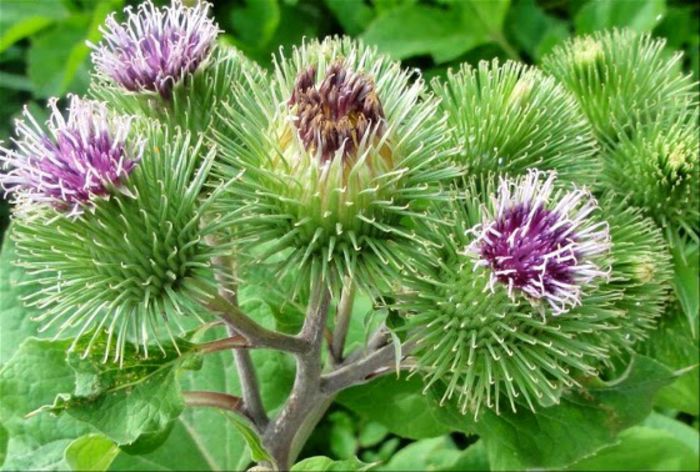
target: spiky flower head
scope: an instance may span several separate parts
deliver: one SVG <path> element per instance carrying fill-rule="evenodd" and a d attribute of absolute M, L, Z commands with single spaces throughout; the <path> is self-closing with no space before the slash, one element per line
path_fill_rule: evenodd
<path fill-rule="evenodd" d="M 416 371 L 426 378 L 426 390 L 434 385 L 444 385 L 444 401 L 455 398 L 464 413 L 471 412 L 477 419 L 485 407 L 494 410 L 545 407 L 558 402 L 565 390 L 579 386 L 581 378 L 596 375 L 601 367 L 610 364 L 610 358 L 626 351 L 644 337 L 664 308 L 670 277 L 669 258 L 658 229 L 620 197 L 605 198 L 600 208 L 586 192 L 555 184 L 553 176 L 534 172 L 515 180 L 470 182 L 466 192 L 445 208 L 437 207 L 434 220 L 422 220 L 417 231 L 433 238 L 437 245 L 407 267 L 419 267 L 404 278 L 404 290 L 398 294 L 395 308 L 407 318 L 403 328 L 410 343 L 415 343 Z"/>
<path fill-rule="evenodd" d="M 497 282 L 505 285 L 511 298 L 516 296 L 515 291 L 521 292 L 532 301 L 547 301 L 554 314 L 560 314 L 581 303 L 582 290 L 597 278 L 606 277 L 607 271 L 599 266 L 596 257 L 608 253 L 610 248 L 607 223 L 591 221 L 590 217 L 597 207 L 597 203 L 590 193 L 581 189 L 575 189 L 563 195 L 553 193 L 556 176 L 552 171 L 545 180 L 539 171 L 530 171 L 527 176 L 517 180 L 508 180 L 501 177 L 498 193 L 492 197 L 493 214 L 486 208 L 483 212 L 484 222 L 468 230 L 476 236 L 473 242 L 466 248 L 466 252 L 476 259 L 475 265 L 489 268 L 491 292 Z"/>
<path fill-rule="evenodd" d="M 329 38 L 321 42 L 309 42 L 276 60 L 271 83 L 260 84 L 251 79 L 241 86 L 234 86 L 234 106 L 228 106 L 225 113 L 226 128 L 219 136 L 220 157 L 218 170 L 225 178 L 234 180 L 221 200 L 220 211 L 230 217 L 243 253 L 262 260 L 279 253 L 284 261 L 279 267 L 281 273 L 292 271 L 301 284 L 311 272 L 332 282 L 354 273 L 359 285 L 371 285 L 386 279 L 391 267 L 400 263 L 395 254 L 400 245 L 415 245 L 406 217 L 420 216 L 427 201 L 441 197 L 440 182 L 453 178 L 457 172 L 448 163 L 444 120 L 438 116 L 435 99 L 426 93 L 423 82 L 375 50 L 346 39 Z"/>
<path fill-rule="evenodd" d="M 69 103 L 67 118 L 63 116 L 55 98 L 49 100 L 50 116 L 45 126 L 41 126 L 25 106 L 23 114 L 24 118 L 16 121 L 16 136 L 13 140 L 15 149 L 0 147 L 0 163 L 7 173 L 0 173 L 0 184 L 6 193 L 12 193 L 17 201 L 22 203 L 20 211 L 24 205 L 48 204 L 60 210 L 73 214 L 80 213 L 87 206 L 91 206 L 97 197 L 105 197 L 122 186 L 139 161 L 142 146 L 130 136 L 131 120 L 110 113 L 105 104 L 72 96 Z"/>
<path fill-rule="evenodd" d="M 94 202 L 92 210 L 72 219 L 49 206 L 36 206 L 24 217 L 15 220 L 10 235 L 16 243 L 17 262 L 41 288 L 27 296 L 25 302 L 41 310 L 37 320 L 43 322 L 42 331 L 50 329 L 58 335 L 75 335 L 74 347 L 82 337 L 85 353 L 107 332 L 107 341 L 97 343 L 116 359 L 121 361 L 127 339 L 139 343 L 147 351 L 150 337 L 159 345 L 182 329 L 186 314 L 197 318 L 203 311 L 197 300 L 214 285 L 210 259 L 224 249 L 209 247 L 203 240 L 211 231 L 202 217 L 212 197 L 202 191 L 213 157 L 213 152 L 202 154 L 201 142 L 191 143 L 188 134 L 166 132 L 155 124 L 138 122 L 138 128 L 131 131 L 146 136 L 142 160 L 124 184 L 124 191 Z"/>
<path fill-rule="evenodd" d="M 563 83 L 565 87 L 573 93 L 593 126 L 600 141 L 606 145 L 614 147 L 622 134 L 631 135 L 639 126 L 659 120 L 672 120 L 680 113 L 697 102 L 697 93 L 691 76 L 683 74 L 681 67 L 682 53 L 667 55 L 664 50 L 665 40 L 652 38 L 649 34 L 642 34 L 629 30 L 612 30 L 574 38 L 559 46 L 543 59 L 543 68 Z"/>
<path fill-rule="evenodd" d="M 700 231 L 700 139 L 698 132 L 698 108 L 685 112 L 675 120 L 660 120 L 646 126 L 639 126 L 637 131 L 632 137 L 622 136 L 618 145 L 607 153 L 605 161 L 605 170 L 601 176 L 600 188 L 611 188 L 621 193 L 629 195 L 631 203 L 641 208 L 670 233 L 679 229 L 697 239 Z"/>
<path fill-rule="evenodd" d="M 91 45 L 94 51 L 92 57 L 98 71 L 129 91 L 136 92 L 147 91 L 156 92 L 164 98 L 170 98 L 173 87 L 184 78 L 196 70 L 209 56 L 219 32 L 217 25 L 208 17 L 209 2 L 196 2 L 194 6 L 184 6 L 181 0 L 174 0 L 171 6 L 156 8 L 152 2 L 148 0 L 138 6 L 135 12 L 130 5 L 124 11 L 127 17 L 125 23 L 119 23 L 114 14 L 110 15 L 100 30 L 103 34 L 103 41 L 99 46 Z"/>
<path fill-rule="evenodd" d="M 449 72 L 445 80 L 435 79 L 432 83 L 433 89 L 441 99 L 440 111 L 447 114 L 452 144 L 460 150 L 455 159 L 471 175 L 486 175 L 491 173 L 521 175 L 529 168 L 535 167 L 546 170 L 556 170 L 562 178 L 584 184 L 592 183 L 601 170 L 601 161 L 597 154 L 597 144 L 590 124 L 574 97 L 552 77 L 544 74 L 536 68 L 512 61 L 501 64 L 496 60 L 490 62 L 481 61 L 476 68 L 464 63 L 457 72 Z"/>

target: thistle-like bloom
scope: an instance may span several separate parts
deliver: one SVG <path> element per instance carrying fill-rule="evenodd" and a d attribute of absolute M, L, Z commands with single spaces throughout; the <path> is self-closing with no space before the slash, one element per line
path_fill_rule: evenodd
<path fill-rule="evenodd" d="M 653 328 L 666 303 L 672 272 L 668 253 L 659 229 L 626 201 L 615 195 L 605 195 L 596 207 L 589 196 L 577 190 L 552 190 L 553 176 L 540 181 L 541 174 L 534 172 L 515 181 L 468 180 L 465 194 L 444 207 L 436 207 L 434 219 L 418 221 L 417 234 L 431 239 L 437 244 L 406 267 L 418 267 L 402 279 L 403 290 L 396 295 L 396 309 L 405 315 L 406 324 L 399 328 L 415 344 L 416 372 L 424 376 L 427 388 L 437 383 L 444 387 L 443 401 L 455 398 L 463 412 L 470 411 L 477 419 L 485 407 L 493 410 L 527 408 L 556 404 L 565 390 L 579 387 L 581 377 L 594 376 L 616 356 L 628 351 Z M 560 316 L 547 316 L 547 312 L 559 313 L 568 310 Z"/>
<path fill-rule="evenodd" d="M 295 124 L 299 136 L 307 151 L 318 154 L 322 162 L 328 162 L 339 150 L 343 159 L 354 155 L 361 141 L 374 129 L 375 138 L 379 138 L 383 129 L 385 120 L 384 113 L 373 83 L 367 76 L 347 70 L 342 63 L 338 62 L 327 69 L 326 76 L 316 88 L 316 68 L 312 66 L 298 77 L 289 103 L 296 116 Z"/>
<path fill-rule="evenodd" d="M 185 7 L 180 0 L 174 0 L 170 7 L 156 8 L 150 0 L 140 5 L 135 13 L 130 6 L 124 10 L 127 16 L 126 22 L 118 23 L 113 13 L 107 20 L 105 26 L 100 28 L 104 36 L 103 42 L 99 45 L 90 45 L 93 49 L 93 61 L 100 72 L 128 90 L 137 92 L 144 91 L 158 92 L 163 98 L 169 99 L 174 86 L 206 61 L 213 47 L 219 31 L 217 26 L 207 15 L 210 4 L 198 1 L 194 7 Z"/>
<path fill-rule="evenodd" d="M 105 355 L 121 361 L 128 340 L 137 342 L 147 352 L 152 339 L 162 349 L 162 342 L 185 330 L 182 319 L 185 315 L 198 317 L 204 311 L 199 302 L 203 294 L 216 290 L 210 259 L 227 250 L 208 246 L 203 239 L 213 231 L 203 217 L 212 197 L 203 190 L 215 153 L 203 147 L 201 138 L 193 143 L 187 133 L 170 133 L 151 121 L 134 119 L 132 132 L 145 137 L 142 159 L 121 190 L 108 198 L 95 199 L 90 210 L 72 219 L 49 206 L 35 208 L 29 217 L 15 219 L 10 235 L 16 244 L 17 263 L 31 275 L 36 288 L 25 296 L 24 302 L 39 309 L 36 320 L 43 323 L 41 331 L 50 329 L 58 335 L 75 335 L 74 347 L 88 351 L 94 347 L 104 349 Z"/>
<path fill-rule="evenodd" d="M 593 129 L 573 95 L 555 79 L 536 68 L 512 61 L 502 63 L 481 61 L 476 68 L 466 63 L 456 71 L 449 71 L 445 79 L 433 79 L 432 88 L 441 99 L 439 107 L 447 116 L 451 143 L 460 151 L 455 157 L 455 162 L 464 167 L 469 175 L 522 175 L 530 168 L 556 170 L 560 178 L 582 184 L 592 184 L 601 174 L 602 161 L 597 152 L 597 145 Z"/>
<path fill-rule="evenodd" d="M 554 192 L 555 173 L 551 173 L 543 182 L 540 171 L 532 170 L 523 179 L 511 180 L 501 178 L 499 194 L 493 197 L 494 215 L 484 212 L 485 222 L 469 230 L 478 237 L 467 247 L 467 252 L 477 259 L 476 265 L 490 268 L 490 287 L 493 292 L 496 282 L 507 285 L 509 295 L 513 298 L 515 289 L 521 291 L 532 300 L 544 300 L 552 307 L 554 314 L 559 314 L 580 303 L 583 288 L 597 278 L 607 276 L 594 259 L 610 250 L 607 223 L 591 221 L 590 217 L 597 207 L 595 199 L 586 191 L 578 189 L 562 195 Z"/>
<path fill-rule="evenodd" d="M 275 260 L 280 275 L 292 273 L 301 286 L 314 277 L 334 283 L 351 274 L 358 285 L 366 288 L 392 283 L 402 262 L 397 256 L 399 247 L 426 243 L 414 239 L 409 218 L 422 218 L 427 201 L 442 198 L 440 184 L 459 175 L 448 159 L 451 149 L 446 144 L 446 121 L 437 111 L 437 100 L 425 90 L 424 82 L 374 50 L 347 39 L 330 38 L 320 42 L 309 42 L 277 61 L 270 82 L 259 83 L 253 78 L 234 86 L 234 98 L 225 105 L 224 126 L 218 134 L 219 154 L 215 168 L 230 184 L 218 203 L 220 213 L 230 219 L 241 246 L 240 254 L 254 257 L 257 262 Z"/>
<path fill-rule="evenodd" d="M 57 98 L 49 101 L 51 113 L 44 129 L 25 107 L 24 119 L 16 122 L 15 150 L 0 147 L 0 161 L 9 171 L 5 174 L 0 174 L 0 184 L 7 193 L 14 193 L 18 200 L 40 203 L 49 203 L 62 210 L 77 214 L 96 197 L 109 195 L 113 188 L 121 186 L 137 164 L 141 151 L 140 146 L 127 143 L 131 124 L 130 119 L 113 116 L 102 103 L 83 100 L 74 95 L 70 100 L 67 120 L 57 106 Z"/>
<path fill-rule="evenodd" d="M 652 38 L 649 34 L 640 34 L 631 30 L 612 30 L 574 38 L 557 47 L 543 59 L 542 67 L 559 80 L 575 97 L 590 121 L 601 143 L 605 145 L 614 147 L 622 135 L 631 135 L 639 127 L 659 120 L 672 121 L 689 107 L 697 104 L 697 91 L 691 75 L 681 71 L 682 52 L 669 55 L 664 52 L 665 40 Z"/>

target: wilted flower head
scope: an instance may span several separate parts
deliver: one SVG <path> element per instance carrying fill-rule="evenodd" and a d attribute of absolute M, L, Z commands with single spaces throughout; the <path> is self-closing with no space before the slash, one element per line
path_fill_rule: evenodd
<path fill-rule="evenodd" d="M 124 10 L 127 15 L 126 23 L 118 23 L 113 14 L 108 17 L 105 26 L 101 28 L 104 38 L 100 46 L 90 45 L 93 49 L 93 61 L 100 72 L 130 91 L 150 91 L 159 93 L 164 98 L 170 98 L 173 86 L 189 74 L 195 71 L 209 56 L 219 31 L 217 26 L 207 15 L 210 4 L 198 1 L 194 7 L 185 7 L 180 0 L 174 0 L 170 7 L 157 8 L 149 1 L 141 4 L 135 13 L 130 6 Z"/>
<path fill-rule="evenodd" d="M 18 120 L 16 126 L 15 150 L 0 147 L 0 161 L 9 171 L 5 174 L 0 174 L 0 183 L 5 191 L 32 202 L 50 203 L 59 209 L 77 213 L 96 196 L 103 196 L 110 193 L 110 188 L 120 186 L 136 165 L 140 157 L 139 146 L 128 146 L 127 139 L 131 124 L 129 119 L 111 115 L 103 103 L 83 100 L 76 96 L 71 96 L 67 120 L 57 107 L 57 99 L 50 99 L 49 104 L 51 114 L 44 129 L 25 107 L 23 120 Z"/>
<path fill-rule="evenodd" d="M 426 91 L 424 83 L 410 71 L 402 69 L 400 64 L 349 38 L 329 38 L 321 42 L 311 41 L 276 59 L 269 81 L 261 82 L 249 77 L 243 84 L 233 84 L 234 98 L 225 104 L 224 125 L 217 133 L 218 147 L 217 170 L 230 184 L 217 204 L 219 212 L 229 218 L 241 243 L 240 254 L 254 255 L 259 262 L 281 253 L 279 273 L 293 274 L 301 285 L 313 275 L 334 283 L 351 274 L 360 287 L 368 288 L 391 283 L 401 262 L 396 256 L 399 246 L 426 243 L 414 239 L 407 217 L 423 217 L 427 201 L 442 198 L 441 184 L 459 174 L 448 158 L 452 148 L 445 145 L 447 131 L 444 117 L 437 112 L 437 100 Z"/>
<path fill-rule="evenodd" d="M 546 299 L 556 315 L 566 311 L 572 306 L 580 304 L 582 289 L 594 279 L 607 275 L 596 262 L 595 257 L 607 252 L 610 247 L 607 223 L 591 221 L 590 215 L 597 207 L 596 201 L 587 191 L 578 189 L 562 194 L 554 192 L 555 172 L 550 173 L 543 181 L 541 172 L 532 169 L 525 177 L 516 180 L 500 179 L 499 194 L 493 197 L 494 215 L 484 211 L 484 222 L 469 230 L 478 237 L 467 247 L 467 252 L 477 259 L 476 264 L 490 268 L 490 285 L 492 290 L 496 283 L 506 284 L 510 297 L 514 296 L 514 290 L 520 290 L 532 300 Z"/>
<path fill-rule="evenodd" d="M 339 150 L 344 159 L 354 154 L 362 140 L 366 139 L 368 132 L 381 133 L 385 121 L 384 113 L 371 78 L 347 69 L 341 61 L 329 67 L 323 80 L 317 87 L 315 83 L 316 75 L 316 68 L 312 66 L 298 76 L 289 105 L 293 107 L 297 119 L 295 123 L 300 138 L 308 151 L 317 153 L 322 162 L 329 161 Z"/>

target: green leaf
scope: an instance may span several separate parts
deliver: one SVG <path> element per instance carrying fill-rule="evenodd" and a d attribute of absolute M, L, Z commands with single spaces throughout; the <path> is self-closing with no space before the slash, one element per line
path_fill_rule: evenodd
<path fill-rule="evenodd" d="M 269 461 L 269 462 L 274 463 L 275 461 L 269 453 L 264 447 L 261 439 L 254 429 L 250 422 L 237 415 L 227 414 L 227 417 L 234 425 L 246 442 L 250 451 L 251 457 L 255 462 Z"/>
<path fill-rule="evenodd" d="M 655 402 L 658 405 L 696 415 L 700 413 L 698 405 L 698 398 L 700 398 L 700 370 L 697 366 L 700 362 L 700 355 L 698 351 L 698 340 L 693 338 L 688 330 L 686 321 L 679 310 L 671 310 L 659 323 L 657 329 L 652 332 L 640 349 L 648 355 L 674 370 L 687 370 L 671 384 L 662 388 L 657 395 Z M 687 369 L 692 366 L 696 368 Z"/>
<path fill-rule="evenodd" d="M 366 43 L 377 46 L 380 51 L 389 55 L 395 59 L 401 59 L 422 55 L 431 55 L 438 62 L 446 62 L 479 45 L 490 41 L 490 37 L 484 27 L 473 29 L 468 29 L 462 25 L 462 13 L 458 8 L 443 9 L 422 5 L 406 5 L 387 12 L 375 18 L 361 36 Z"/>
<path fill-rule="evenodd" d="M 70 88 L 79 93 L 85 92 L 89 79 L 87 65 L 85 61 L 77 67 L 71 66 L 71 56 L 76 47 L 81 48 L 86 37 L 86 33 L 89 26 L 89 18 L 84 15 L 75 15 L 66 20 L 55 24 L 52 27 L 33 37 L 27 57 L 27 70 L 28 76 L 33 83 L 35 96 L 44 98 L 52 96 L 60 96 Z M 76 70 L 66 70 L 67 65 Z"/>
<path fill-rule="evenodd" d="M 0 466 L 2 466 L 5 460 L 7 453 L 7 447 L 9 439 L 9 434 L 7 430 L 0 424 Z"/>
<path fill-rule="evenodd" d="M 232 10 L 232 17 L 231 21 L 235 32 L 240 39 L 249 46 L 258 49 L 265 47 L 271 40 L 280 23 L 280 8 L 277 0 L 246 0 L 244 8 Z"/>
<path fill-rule="evenodd" d="M 527 468 L 561 468 L 589 455 L 614 442 L 620 431 L 644 419 L 650 412 L 655 392 L 672 382 L 676 374 L 652 359 L 642 356 L 636 356 L 622 376 L 615 381 L 606 383 L 598 381 L 598 385 L 590 386 L 582 393 L 572 393 L 564 397 L 559 405 L 539 410 L 536 414 L 524 410 L 517 413 L 503 411 L 498 416 L 489 409 L 475 426 L 486 446 L 491 466 L 494 470 L 509 470 Z"/>
<path fill-rule="evenodd" d="M 15 43 L 40 31 L 54 22 L 65 18 L 69 13 L 59 0 L 44 0 L 40 2 L 32 2 L 25 0 L 4 0 L 2 4 L 2 11 L 0 15 L 0 52 L 4 51 Z"/>
<path fill-rule="evenodd" d="M 111 470 L 241 470 L 248 466 L 250 459 L 245 440 L 231 421 L 214 409 L 202 408 L 187 408 L 176 420 L 171 433 L 163 444 L 156 449 L 145 454 L 133 455 L 123 451 L 114 461 Z M 294 378 L 294 360 L 276 351 L 257 351 L 252 353 L 253 360 L 258 370 L 258 377 L 266 409 L 274 411 L 286 399 Z M 183 372 L 181 382 L 182 390 L 222 391 L 237 395 L 241 395 L 231 351 L 206 356 L 201 369 L 196 372 Z M 216 335 L 216 329 L 207 334 Z M 219 338 L 225 333 L 220 329 Z"/>
<path fill-rule="evenodd" d="M 423 439 L 410 444 L 397 452 L 386 465 L 379 467 L 378 470 L 387 471 L 413 471 L 436 470 L 447 470 L 457 461 L 462 453 L 448 436 L 443 436 L 434 438 Z"/>
<path fill-rule="evenodd" d="M 24 307 L 21 300 L 22 296 L 30 293 L 36 288 L 26 284 L 29 278 L 23 270 L 13 265 L 15 258 L 14 244 L 9 235 L 5 237 L 0 256 L 0 365 L 4 364 L 9 360 L 25 338 L 37 334 L 38 324 L 30 319 L 37 314 L 36 310 Z"/>
<path fill-rule="evenodd" d="M 345 0 L 325 0 L 325 3 L 334 15 L 337 20 L 341 25 L 346 34 L 351 35 L 357 35 L 364 31 L 375 15 L 373 9 L 362 2 L 353 2 Z"/>
<path fill-rule="evenodd" d="M 524 50 L 532 59 L 538 60 L 550 51 L 554 46 L 568 37 L 569 33 L 566 21 L 546 14 L 534 0 L 523 0 L 515 3 L 508 13 L 507 22 L 507 31 L 512 35 L 518 46 Z"/>
<path fill-rule="evenodd" d="M 9 434 L 6 460 L 3 467 L 7 470 L 28 470 L 66 468 L 63 459 L 63 451 L 73 439 L 92 432 L 92 427 L 69 416 L 36 415 L 29 418 L 24 417 L 43 404 L 50 403 L 58 392 L 73 391 L 75 380 L 74 372 L 65 363 L 65 351 L 68 346 L 68 341 L 51 341 L 29 338 L 24 341 L 13 356 L 0 370 L 0 422 Z"/>
<path fill-rule="evenodd" d="M 373 421 L 369 421 L 362 425 L 358 438 L 359 445 L 364 448 L 372 447 L 380 443 L 387 435 L 389 431 L 385 426 L 378 422 Z"/>
<path fill-rule="evenodd" d="M 615 471 L 643 471 L 656 470 L 660 471 L 683 470 L 698 470 L 698 455 L 687 446 L 665 431 L 638 426 L 622 432 L 619 436 L 619 443 L 601 450 L 591 457 L 582 460 L 571 466 L 568 470 L 592 471 L 596 470 Z"/>
<path fill-rule="evenodd" d="M 663 415 L 659 413 L 652 412 L 644 421 L 641 425 L 647 427 L 659 430 L 665 431 L 690 448 L 696 455 L 700 454 L 700 433 L 692 427 L 682 422 L 668 416 Z"/>
<path fill-rule="evenodd" d="M 118 447 L 113 441 L 101 434 L 91 434 L 80 437 L 69 444 L 65 451 L 65 460 L 72 470 L 83 471 L 106 471 L 119 451 Z"/>
<path fill-rule="evenodd" d="M 330 448 L 332 453 L 337 457 L 343 459 L 349 459 L 356 455 L 358 447 L 358 440 L 355 431 L 355 425 L 351 416 L 344 411 L 337 411 L 332 413 L 329 417 L 331 423 L 330 438 Z"/>
<path fill-rule="evenodd" d="M 673 282 L 676 295 L 687 318 L 689 327 L 693 337 L 698 338 L 698 328 L 700 308 L 700 258 L 699 256 L 700 246 L 697 242 L 693 242 L 689 240 L 685 241 L 678 239 L 672 244 L 672 252 L 674 264 L 674 278 Z"/>
<path fill-rule="evenodd" d="M 641 0 L 629 1 L 607 0 L 592 0 L 582 7 L 576 15 L 574 21 L 577 34 L 583 34 L 615 27 L 627 27 L 642 32 L 651 31 L 662 19 L 666 10 L 666 0 Z"/>
<path fill-rule="evenodd" d="M 378 422 L 385 426 L 389 431 L 400 436 L 413 439 L 431 438 L 449 433 L 452 429 L 449 425 L 444 423 L 445 414 L 439 406 L 435 405 L 431 398 L 422 393 L 423 384 L 416 376 L 408 380 L 397 378 L 393 376 L 385 376 L 367 384 L 350 388 L 341 393 L 337 399 L 338 403 L 350 409 L 366 419 Z"/>
<path fill-rule="evenodd" d="M 293 472 L 304 472 L 349 471 L 367 471 L 374 464 L 365 464 L 356 458 L 344 460 L 336 461 L 330 458 L 322 456 L 317 456 L 305 459 L 293 465 L 290 470 Z"/>

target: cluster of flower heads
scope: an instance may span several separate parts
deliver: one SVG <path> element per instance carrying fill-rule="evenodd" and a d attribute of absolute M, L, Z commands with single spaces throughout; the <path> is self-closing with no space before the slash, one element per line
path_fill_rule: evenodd
<path fill-rule="evenodd" d="M 135 13 L 130 6 L 125 9 L 127 17 L 126 23 L 119 23 L 113 14 L 107 18 L 105 25 L 100 29 L 104 36 L 103 43 L 97 46 L 91 45 L 94 50 L 93 59 L 98 71 L 130 91 L 147 91 L 156 92 L 166 99 L 170 97 L 173 87 L 186 76 L 196 70 L 209 57 L 220 29 L 208 15 L 209 3 L 197 1 L 195 6 L 185 7 L 180 0 L 175 0 L 170 7 L 156 8 L 150 0 L 140 4 Z"/>
<path fill-rule="evenodd" d="M 104 104 L 72 96 L 70 100 L 67 120 L 58 108 L 56 99 L 49 100 L 50 116 L 45 128 L 41 126 L 25 107 L 24 120 L 18 120 L 16 124 L 17 138 L 13 139 L 16 149 L 0 148 L 0 161 L 8 171 L 0 176 L 0 184 L 6 192 L 15 194 L 16 199 L 33 203 L 49 203 L 55 207 L 77 213 L 94 198 L 108 195 L 112 188 L 119 187 L 134 169 L 141 157 L 142 146 L 128 139 L 131 125 L 131 119 L 112 115 Z"/>
<path fill-rule="evenodd" d="M 466 248 L 466 252 L 476 259 L 475 265 L 490 268 L 490 289 L 494 292 L 496 282 L 507 286 L 509 296 L 514 299 L 514 290 L 520 290 L 533 300 L 547 300 L 555 315 L 565 312 L 571 307 L 580 304 L 583 288 L 595 279 L 608 275 L 606 270 L 602 270 L 595 258 L 608 252 L 610 245 L 607 223 L 592 221 L 590 217 L 597 207 L 597 203 L 590 193 L 579 188 L 562 195 L 553 195 L 556 175 L 552 172 L 543 182 L 539 171 L 531 171 L 520 182 L 501 178 L 498 194 L 493 196 L 494 215 L 484 208 L 484 222 L 467 230 L 476 236 L 473 242 Z M 550 200 L 555 200 L 550 208 Z"/>

